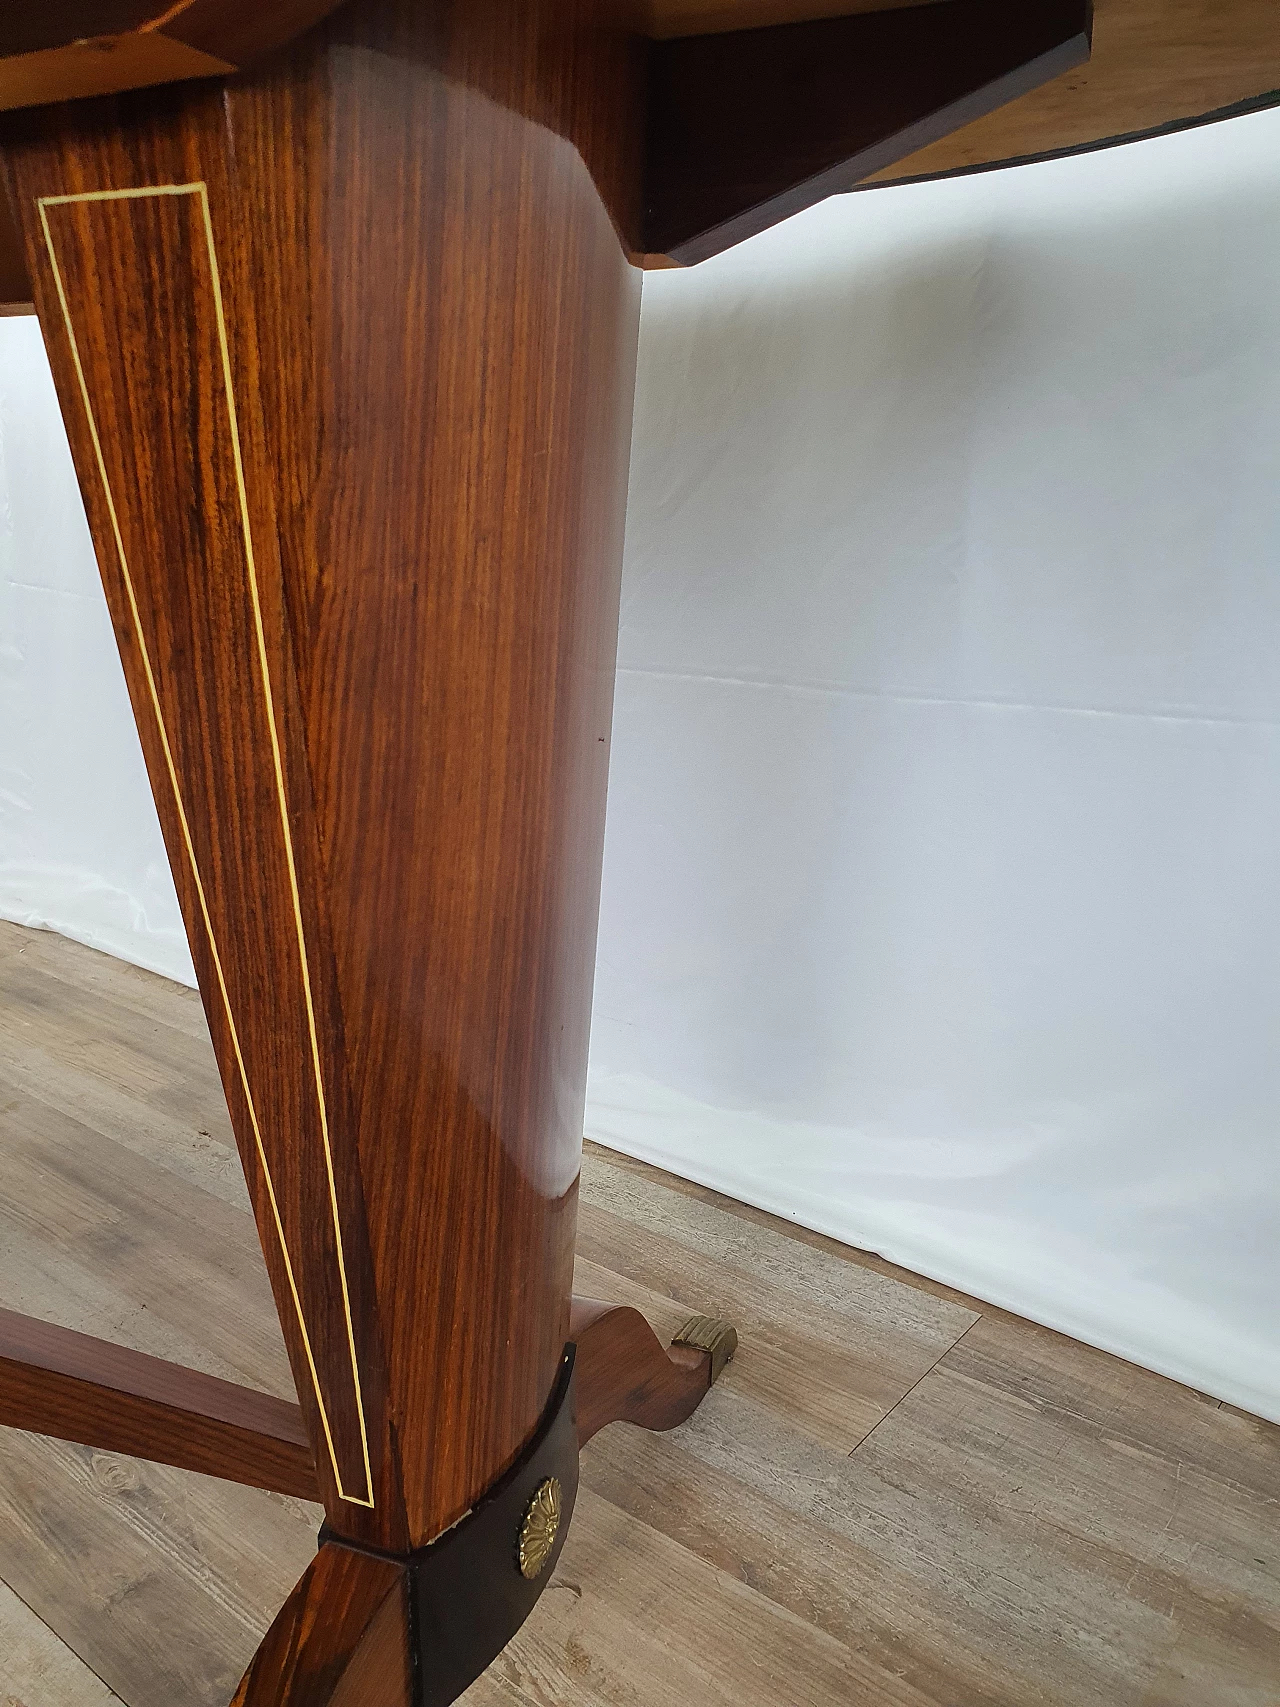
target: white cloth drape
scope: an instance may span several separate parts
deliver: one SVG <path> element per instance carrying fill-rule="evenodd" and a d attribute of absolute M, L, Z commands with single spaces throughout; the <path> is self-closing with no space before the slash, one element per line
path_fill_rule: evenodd
<path fill-rule="evenodd" d="M 588 1119 L 591 1136 L 892 1258 L 1275 1418 L 1280 1417 L 1280 113 L 1046 166 L 837 199 L 700 268 L 646 276 Z"/>
<path fill-rule="evenodd" d="M 53 930 L 191 985 L 194 973 L 38 322 L 32 317 L 0 318 L 0 917 Z"/>

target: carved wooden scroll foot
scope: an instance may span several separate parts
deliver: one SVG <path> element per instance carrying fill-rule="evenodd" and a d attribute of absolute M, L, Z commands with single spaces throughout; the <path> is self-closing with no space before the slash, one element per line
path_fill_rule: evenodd
<path fill-rule="evenodd" d="M 583 1445 L 601 1428 L 614 1421 L 627 1421 L 658 1432 L 674 1427 L 693 1413 L 736 1350 L 737 1336 L 732 1326 L 712 1318 L 693 1317 L 669 1349 L 664 1347 L 643 1315 L 637 1309 L 576 1297 L 572 1301 L 570 1332 L 578 1348 L 577 1417 L 579 1446 Z"/>

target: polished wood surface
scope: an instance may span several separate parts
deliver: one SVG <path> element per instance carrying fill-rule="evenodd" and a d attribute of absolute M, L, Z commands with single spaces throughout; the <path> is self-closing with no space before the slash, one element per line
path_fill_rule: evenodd
<path fill-rule="evenodd" d="M 643 248 L 689 264 L 706 258 L 853 184 L 926 143 L 1086 62 L 1089 52 L 1091 0 L 949 0 L 946 4 L 658 43 L 650 56 Z"/>
<path fill-rule="evenodd" d="M 640 21 L 645 33 L 657 40 L 740 30 L 894 9 L 898 7 L 940 3 L 939 0 L 643 0 Z"/>
<path fill-rule="evenodd" d="M 338 1497 L 394 1508 L 382 1372 L 354 1156 L 342 1141 L 350 1133 L 338 1037 L 324 1022 L 333 997 L 313 969 L 319 927 L 300 911 L 316 894 L 317 853 L 309 815 L 296 824 L 287 807 L 303 785 L 278 780 L 287 760 L 276 693 L 290 688 L 276 562 L 257 560 L 252 536 L 274 543 L 269 513 L 250 520 L 225 310 L 205 188 L 183 192 L 38 204 L 46 288 L 52 291 L 73 393 L 63 400 L 85 462 L 80 468 L 146 747 L 195 950 L 222 1045 L 225 1078 L 241 1117 L 245 1161 L 258 1192 L 261 1220 L 298 1345 L 296 1375 L 313 1420 L 314 1439 Z M 127 161 L 104 162 L 113 189 L 130 183 Z"/>
<path fill-rule="evenodd" d="M 401 1565 L 331 1544 L 323 1545 L 272 1624 L 234 1696 L 231 1707 L 373 1707 L 411 1707 L 412 1697 L 406 1576 Z"/>
<path fill-rule="evenodd" d="M 609 1422 L 627 1421 L 648 1429 L 667 1430 L 686 1420 L 709 1391 L 712 1381 L 710 1353 L 678 1345 L 664 1347 L 642 1314 L 633 1308 L 575 1296 L 572 1303 L 570 1333 L 578 1349 L 577 1432 L 582 1446 Z"/>
<path fill-rule="evenodd" d="M 448 1645 L 455 1586 L 479 1616 L 515 1593 L 511 1527 L 540 1418 L 560 1417 L 566 1526 L 577 1480 L 566 1361 L 638 302 L 634 253 L 709 254 L 1080 61 L 1087 49 L 1087 0 L 972 0 L 646 44 L 625 0 L 360 0 L 315 23 L 322 8 L 194 0 L 121 32 L 96 83 L 75 40 L 12 53 L 0 147 L 161 819 L 327 1518 L 324 1543 L 246 1671 L 237 1701 L 403 1707 L 430 1640 L 417 1548 L 485 1543 L 433 1608 L 437 1659 Z M 583 1436 L 615 1418 L 669 1428 L 706 1396 L 711 1362 L 664 1350 L 640 1315 L 601 1307 L 577 1318 L 589 1366 Z M 94 1352 L 60 1339 L 61 1370 L 12 1357 L 16 1422 L 93 1413 L 77 1435 L 146 1452 L 175 1431 L 174 1381 L 132 1364 L 137 1431 L 89 1370 Z M 309 1493 L 293 1411 L 222 1397 L 224 1429 L 269 1412 L 295 1458 L 270 1486 Z M 205 1419 L 182 1462 L 221 1471 L 228 1443 Z M 838 1439 L 851 1427 L 825 1379 L 807 1400 Z M 463 1664 L 414 1693 L 444 1707 L 476 1672 Z"/>
<path fill-rule="evenodd" d="M 665 1342 L 694 1310 L 710 1309 L 739 1323 L 741 1348 L 693 1419 L 668 1434 L 609 1426 L 586 1446 L 574 1524 L 553 1581 L 516 1640 L 464 1697 L 464 1707 L 673 1707 L 1041 1707 L 1271 1707 L 1280 1656 L 1280 1583 L 1272 1516 L 1280 1499 L 1280 1429 L 833 1242 L 589 1146 L 583 1160 L 577 1288 L 642 1310 Z M 239 1379 L 289 1378 L 198 996 L 56 936 L 0 925 L 0 1291 L 33 1312 L 221 1372 L 241 1340 Z M 224 1707 L 290 1587 L 315 1556 L 319 1506 L 7 1430 L 0 1459 L 0 1645 L 0 1696 L 38 1707 Z M 180 1313 L 180 1300 L 210 1290 L 213 1233 L 230 1287 L 214 1307 Z"/>
<path fill-rule="evenodd" d="M 297 1405 L 109 1342 L 0 1308 L 0 1423 L 111 1451 L 125 1451 L 154 1460 L 307 1499 L 319 1497 L 312 1450 Z"/>
<path fill-rule="evenodd" d="M 336 14 L 265 68 L 226 86 L 191 85 L 9 116 L 3 149 L 36 273 L 35 289 L 220 1063 L 333 1528 L 384 1548 L 420 1545 L 456 1520 L 515 1456 L 543 1411 L 567 1335 L 575 1196 L 599 876 L 638 289 L 596 183 L 624 193 L 631 64 L 612 36 L 575 29 L 573 8 L 498 0 L 425 9 L 407 0 L 380 0 Z"/>
<path fill-rule="evenodd" d="M 165 6 L 158 0 L 51 0 L 50 4 L 0 17 L 0 111 L 230 73 L 248 66 L 280 46 L 334 9 L 340 0 L 176 0 Z"/>
<path fill-rule="evenodd" d="M 32 293 L 21 233 L 7 195 L 0 187 L 0 312 L 8 311 L 12 312 L 35 307 L 31 302 Z"/>
<path fill-rule="evenodd" d="M 1280 98 L 1280 10 L 1269 0 L 1097 0 L 1096 52 L 1087 70 L 1059 65 L 1043 88 L 1030 76 L 943 118 L 932 99 L 941 57 L 948 57 L 946 12 L 971 8 L 971 0 L 931 0 L 908 53 L 876 71 L 871 105 L 855 71 L 840 91 L 842 123 L 864 142 L 884 92 L 897 107 L 936 115 L 934 124 L 904 135 L 887 154 L 850 146 L 842 156 L 831 151 L 840 124 L 815 127 L 809 80 L 834 82 L 827 38 L 811 30 L 788 62 L 764 63 L 746 79 L 733 70 L 735 54 L 750 64 L 761 28 L 811 23 L 919 9 L 919 0 L 603 0 L 570 8 L 576 29 L 587 20 L 630 65 L 634 87 L 621 112 L 645 103 L 644 36 L 661 43 L 690 42 L 707 81 L 689 98 L 695 117 L 705 91 L 711 155 L 718 133 L 728 162 L 745 149 L 744 183 L 757 183 L 765 200 L 785 190 L 769 217 L 781 218 L 822 194 L 1039 158 L 1175 128 Z M 246 6 L 245 0 L 193 0 L 159 11 L 155 0 L 60 0 L 59 4 L 0 20 L 0 109 L 185 78 L 210 77 L 250 64 L 320 19 L 335 0 L 287 0 Z M 634 256 L 646 265 L 665 265 L 662 236 L 643 232 L 634 191 L 615 175 L 602 190 Z M 1013 6 L 1010 25 L 996 17 L 986 49 L 995 57 L 1045 17 L 1044 6 Z M 665 48 L 656 47 L 649 122 L 660 133 L 669 125 Z M 708 138 L 682 158 L 675 154 L 675 183 L 685 174 L 695 197 L 708 177 Z M 0 303 L 23 302 L 21 274 L 6 274 L 4 235 L 0 228 Z M 672 162 L 659 159 L 651 171 L 662 204 L 671 200 Z M 844 171 L 798 195 L 803 179 L 844 163 Z M 650 222 L 659 233 L 672 223 L 660 204 Z M 735 78 L 740 86 L 735 100 L 716 97 Z M 733 34 L 736 49 L 703 39 Z M 594 167 L 598 136 L 583 150 Z"/>
<path fill-rule="evenodd" d="M 1094 45 L 1089 65 L 934 143 L 869 179 L 868 186 L 918 177 L 928 177 L 1088 148 L 1170 127 L 1181 127 L 1245 103 L 1271 104 L 1280 98 L 1280 8 L 1271 0 L 1095 0 Z"/>
<path fill-rule="evenodd" d="M 554 1393 L 535 1434 L 518 1461 L 460 1521 L 426 1547 L 404 1555 L 370 1554 L 336 1542 L 328 1525 L 321 1531 L 319 1553 L 278 1615 L 241 1683 L 232 1707 L 320 1707 L 329 1702 L 376 1707 L 406 1707 L 411 1692 L 413 1707 L 445 1707 L 460 1698 L 520 1629 L 548 1585 L 569 1530 L 578 1484 L 578 1441 L 575 1423 L 575 1354 L 567 1347 Z M 555 1525 L 541 1529 L 536 1559 L 527 1546 L 526 1523 L 550 1487 Z"/>

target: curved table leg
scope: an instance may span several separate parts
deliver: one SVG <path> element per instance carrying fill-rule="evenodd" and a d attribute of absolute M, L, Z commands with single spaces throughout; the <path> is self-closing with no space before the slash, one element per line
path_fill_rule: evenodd
<path fill-rule="evenodd" d="M 635 1309 L 574 1296 L 571 1307 L 570 1334 L 577 1347 L 577 1427 L 580 1448 L 601 1428 L 614 1421 L 628 1421 L 656 1432 L 673 1428 L 693 1413 L 736 1350 L 737 1333 L 730 1325 L 712 1318 L 696 1317 L 687 1322 L 670 1348 L 665 1348 L 643 1315 Z"/>
<path fill-rule="evenodd" d="M 326 1542 L 278 1613 L 239 1686 L 230 1707 L 349 1707 L 376 1702 L 379 1707 L 410 1707 L 412 1693 L 406 1571 L 397 1563 Z"/>

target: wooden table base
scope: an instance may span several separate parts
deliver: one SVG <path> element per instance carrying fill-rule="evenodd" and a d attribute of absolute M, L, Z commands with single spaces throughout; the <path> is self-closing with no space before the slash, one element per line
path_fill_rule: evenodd
<path fill-rule="evenodd" d="M 706 254 L 1087 55 L 1089 0 L 980 0 L 689 42 L 645 42 L 624 0 L 308 0 L 292 7 L 193 0 L 148 18 L 140 2 L 118 39 L 62 42 L 51 19 L 4 46 L 2 158 L 299 1397 L 299 1409 L 22 1319 L 0 1319 L 0 1419 L 324 1500 L 324 1542 L 240 1686 L 244 1707 L 422 1707 L 453 1699 L 513 1632 L 549 1576 L 571 1512 L 579 1441 L 614 1419 L 662 1429 L 690 1414 L 733 1349 L 731 1330 L 700 1318 L 667 1350 L 635 1311 L 570 1300 L 639 306 L 637 255 L 650 242 Z"/>
<path fill-rule="evenodd" d="M 547 1409 L 522 1453 L 463 1519 L 426 1548 L 400 1553 L 350 1544 L 325 1525 L 319 1552 L 269 1630 L 234 1699 L 241 1707 L 314 1706 L 343 1701 L 444 1707 L 471 1683 L 518 1629 L 551 1577 L 572 1513 L 579 1447 L 610 1422 L 623 1421 L 658 1430 L 674 1427 L 696 1409 L 737 1346 L 733 1328 L 707 1318 L 693 1318 L 668 1350 L 636 1310 L 575 1297 L 570 1311 L 571 1335 Z M 322 1490 L 298 1406 L 46 1323 L 0 1310 L 0 1422 L 316 1500 Z"/>
<path fill-rule="evenodd" d="M 698 1317 L 693 1324 L 711 1345 L 675 1344 L 666 1351 L 638 1311 L 575 1298 L 572 1310 L 574 1338 L 547 1415 L 524 1454 L 468 1516 L 432 1545 L 403 1559 L 355 1550 L 325 1535 L 318 1555 L 274 1623 L 235 1696 L 235 1707 L 313 1706 L 344 1701 L 404 1703 L 404 1707 L 447 1707 L 497 1654 L 522 1623 L 551 1577 L 567 1532 L 577 1481 L 577 1448 L 608 1422 L 625 1420 L 653 1430 L 674 1427 L 694 1411 L 737 1345 L 733 1329 Z M 537 1545 L 526 1558 L 529 1528 Z"/>
<path fill-rule="evenodd" d="M 9 118 L 4 155 L 130 691 L 300 1398 L 299 1414 L 184 1372 L 62 1341 L 9 1363 L 10 1415 L 76 1437 L 319 1494 L 329 1538 L 263 1645 L 238 1697 L 253 1704 L 451 1700 L 511 1634 L 549 1574 L 520 1575 L 514 1515 L 491 1504 L 536 1444 L 571 1339 L 570 1296 L 639 293 L 616 223 L 639 190 L 632 49 L 555 3 L 374 1 L 342 10 L 249 75 L 22 112 Z M 578 1381 L 588 1433 L 615 1415 L 659 1424 L 688 1412 L 709 1384 L 709 1353 L 665 1353 L 632 1312 L 584 1318 Z M 452 1570 L 449 1626 L 473 1632 L 447 1666 L 426 1614 L 435 1553 L 483 1532 L 493 1553 L 485 1572 Z M 566 1407 L 559 1537 L 571 1505 L 577 1439 Z"/>
<path fill-rule="evenodd" d="M 36 296 L 331 1529 L 350 1543 L 404 1553 L 423 1546 L 463 1516 L 516 1458 L 543 1414 L 567 1338 L 640 284 L 595 179 L 618 184 L 627 168 L 627 64 L 611 37 L 548 28 L 554 8 L 503 0 L 377 0 L 341 11 L 250 75 L 13 114 L 4 153 L 25 228 Z"/>

